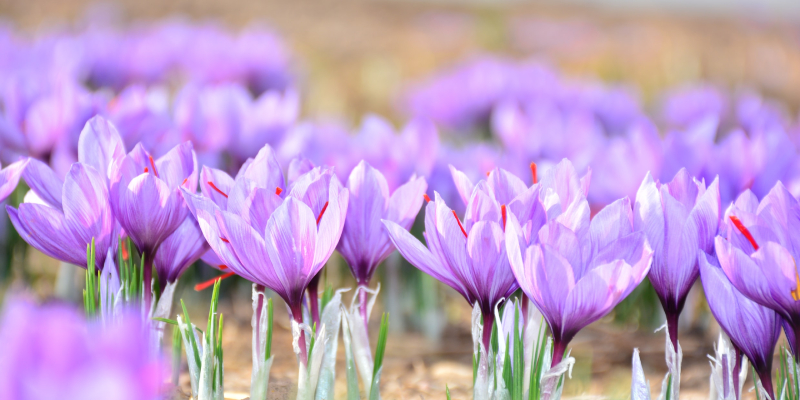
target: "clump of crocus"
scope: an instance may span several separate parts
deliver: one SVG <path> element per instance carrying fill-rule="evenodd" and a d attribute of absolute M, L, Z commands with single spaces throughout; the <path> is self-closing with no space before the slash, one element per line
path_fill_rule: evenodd
<path fill-rule="evenodd" d="M 778 313 L 783 320 L 783 326 L 796 361 L 799 359 L 797 338 L 800 331 L 800 282 L 796 263 L 797 255 L 796 234 L 800 224 L 800 204 L 779 181 L 760 203 L 750 191 L 745 191 L 727 211 L 725 217 L 726 237 L 718 236 L 715 240 L 715 249 L 722 269 L 734 287 L 745 296 L 751 300 Z"/>
<path fill-rule="evenodd" d="M 448 207 L 436 192 L 434 201 L 427 202 L 424 235 L 428 244 L 427 248 L 423 245 L 403 227 L 392 221 L 383 221 L 391 239 L 398 250 L 411 264 L 458 291 L 471 306 L 478 306 L 481 311 L 483 323 L 482 345 L 488 352 L 494 316 L 494 307 L 516 290 L 518 286 L 509 266 L 504 243 L 504 231 L 507 213 L 483 188 L 476 188 L 467 206 L 467 210 L 463 223 L 456 213 Z"/>
<path fill-rule="evenodd" d="M 552 366 L 558 364 L 565 352 L 568 344 L 579 330 L 602 317 L 631 292 L 644 278 L 649 270 L 653 252 L 648 245 L 643 233 L 634 231 L 630 201 L 626 198 L 616 201 L 602 210 L 590 221 L 588 213 L 573 213 L 549 222 L 536 233 L 536 238 L 532 244 L 513 214 L 509 215 L 505 243 L 512 270 L 522 289 L 539 309 L 548 323 L 554 340 Z"/>
<path fill-rule="evenodd" d="M 741 388 L 740 376 L 744 369 L 742 355 L 747 356 L 770 399 L 775 399 L 771 374 L 774 349 L 780 334 L 782 320 L 775 311 L 760 305 L 747 298 L 733 286 L 720 266 L 715 256 L 699 253 L 699 259 L 702 283 L 709 308 L 722 329 L 729 337 L 735 351 L 734 368 L 729 373 L 736 400 L 740 398 Z M 727 378 L 723 383 L 727 389 Z"/>
<path fill-rule="evenodd" d="M 668 332 L 674 350 L 678 352 L 678 318 L 684 306 L 688 293 L 700 273 L 697 258 L 698 251 L 712 252 L 714 236 L 717 234 L 721 212 L 718 183 L 716 178 L 707 189 L 705 183 L 692 178 L 685 169 L 681 169 L 671 182 L 664 184 L 654 181 L 651 175 L 646 176 L 639 189 L 634 207 L 634 224 L 636 230 L 644 233 L 653 251 L 653 264 L 649 274 L 650 280 L 660 300 L 666 315 Z"/>
<path fill-rule="evenodd" d="M 331 170 L 318 167 L 298 178 L 286 197 L 278 200 L 275 209 L 266 201 L 254 201 L 242 204 L 232 202 L 232 194 L 228 199 L 228 209 L 224 210 L 209 198 L 185 192 L 186 197 L 212 250 L 231 271 L 255 283 L 271 289 L 284 299 L 291 311 L 293 320 L 298 326 L 303 324 L 303 299 L 308 284 L 327 262 L 340 238 L 347 209 L 348 191 L 342 187 Z M 300 329 L 298 342 L 299 360 L 303 366 L 308 362 L 305 334 Z M 266 192 L 254 187 L 250 194 L 258 195 Z"/>
<path fill-rule="evenodd" d="M 181 192 L 181 188 L 193 189 L 197 187 L 197 161 L 190 142 L 186 142 L 175 147 L 160 158 L 156 160 L 139 144 L 128 154 L 114 159 L 109 170 L 110 185 L 110 202 L 117 220 L 140 252 L 144 260 L 145 300 L 150 305 L 152 269 L 156 255 L 161 245 L 187 219 L 188 211 Z M 163 291 L 164 286 L 163 281 L 160 286 Z"/>
<path fill-rule="evenodd" d="M 17 209 L 7 206 L 10 219 L 24 240 L 50 257 L 86 268 L 87 264 L 87 246 L 95 239 L 96 253 L 96 265 L 103 267 L 107 254 L 114 254 L 118 243 L 119 228 L 110 202 L 109 181 L 106 174 L 113 159 L 124 154 L 122 141 L 113 126 L 100 117 L 95 117 L 86 124 L 79 139 L 79 162 L 73 164 L 63 182 L 52 169 L 40 161 L 31 158 L 21 175 L 32 190 L 26 195 L 26 199 Z"/>
<path fill-rule="evenodd" d="M 168 373 L 166 366 L 150 346 L 148 329 L 135 312 L 126 313 L 113 322 L 86 321 L 80 312 L 65 305 L 55 304 L 40 307 L 18 297 L 7 300 L 0 328 L 0 350 L 4 356 L 0 358 L 0 398 L 21 400 L 48 399 L 80 400 L 98 398 L 109 398 L 139 400 L 154 400 L 162 398 L 162 385 Z"/>

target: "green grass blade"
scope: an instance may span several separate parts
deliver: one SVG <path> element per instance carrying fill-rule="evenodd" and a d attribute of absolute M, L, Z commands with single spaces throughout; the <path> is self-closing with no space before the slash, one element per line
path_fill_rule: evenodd
<path fill-rule="evenodd" d="M 153 317 L 152 320 L 163 322 L 168 324 L 177 326 L 178 324 L 179 323 L 175 320 L 159 317 Z"/>
<path fill-rule="evenodd" d="M 265 360 L 269 360 L 271 356 L 271 352 L 273 332 L 273 302 L 271 298 L 267 300 L 267 333 L 265 355 Z"/>
<path fill-rule="evenodd" d="M 451 395 L 449 390 L 449 386 L 447 384 L 446 386 L 446 396 L 447 400 L 451 400 Z"/>
<path fill-rule="evenodd" d="M 185 333 L 189 338 L 189 340 L 193 348 L 195 361 L 197 366 L 201 366 L 201 359 L 200 361 L 199 351 L 194 333 L 191 331 L 192 327 L 192 323 L 191 322 L 186 308 L 183 299 L 181 299 L 181 303 L 182 309 L 187 326 L 188 327 Z"/>
<path fill-rule="evenodd" d="M 385 350 L 388 332 L 388 313 L 384 313 L 381 320 L 379 335 L 375 353 L 375 358 L 372 379 L 374 383 L 384 361 Z M 379 388 L 375 385 L 371 387 L 370 399 L 372 396 L 372 391 L 379 390 Z"/>

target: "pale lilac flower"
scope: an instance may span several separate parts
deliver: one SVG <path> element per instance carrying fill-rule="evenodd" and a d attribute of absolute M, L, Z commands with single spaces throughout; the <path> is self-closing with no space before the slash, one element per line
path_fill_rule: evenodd
<path fill-rule="evenodd" d="M 681 169 L 671 182 L 663 184 L 654 180 L 650 174 L 646 176 L 638 191 L 634 208 L 634 221 L 636 230 L 644 233 L 653 251 L 653 265 L 650 271 L 649 278 L 660 300 L 666 315 L 670 337 L 677 352 L 678 345 L 678 317 L 683 309 L 688 292 L 699 275 L 699 268 L 697 258 L 698 251 L 712 252 L 714 237 L 717 233 L 721 214 L 718 179 L 715 179 L 707 189 L 705 183 L 692 178 L 685 169 Z"/>
<path fill-rule="evenodd" d="M 135 312 L 123 313 L 118 320 L 102 324 L 98 321 L 88 321 L 77 311 L 66 305 L 56 304 L 37 306 L 28 301 L 20 299 L 7 299 L 0 330 L 0 398 L 11 400 L 43 400 L 47 399 L 84 400 L 116 399 L 121 400 L 157 400 L 163 397 L 162 386 L 168 373 L 167 366 L 150 347 L 149 329 L 142 322 Z"/>

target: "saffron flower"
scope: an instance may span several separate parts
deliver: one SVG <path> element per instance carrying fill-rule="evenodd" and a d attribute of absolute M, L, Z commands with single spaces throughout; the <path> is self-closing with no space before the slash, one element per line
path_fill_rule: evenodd
<path fill-rule="evenodd" d="M 79 139 L 79 162 L 73 164 L 63 182 L 52 169 L 40 161 L 31 158 L 22 175 L 31 189 L 18 209 L 8 206 L 6 208 L 13 224 L 24 240 L 50 257 L 86 268 L 86 247 L 95 239 L 96 257 L 95 264 L 101 266 L 105 264 L 105 259 L 110 248 L 112 254 L 116 252 L 119 230 L 110 201 L 109 182 L 106 174 L 113 159 L 124 154 L 122 141 L 114 127 L 101 117 L 95 117 L 86 124 Z"/>
<path fill-rule="evenodd" d="M 798 345 L 797 340 L 800 329 L 800 279 L 795 261 L 798 255 L 796 233 L 800 227 L 800 204 L 779 181 L 768 194 L 758 203 L 754 194 L 746 190 L 726 212 L 724 233 L 727 237 L 718 236 L 715 241 L 715 249 L 722 269 L 734 287 L 751 300 L 778 313 L 782 318 L 792 352 L 798 361 Z"/>
<path fill-rule="evenodd" d="M 270 204 L 263 201 L 253 202 L 247 207 L 234 201 L 232 195 L 228 200 L 228 210 L 223 210 L 210 199 L 183 191 L 197 218 L 204 236 L 221 261 L 233 272 L 255 283 L 272 289 L 286 302 L 296 323 L 303 323 L 302 305 L 305 291 L 310 282 L 325 264 L 333 252 L 341 236 L 348 205 L 348 192 L 335 177 L 332 170 L 318 167 L 298 178 L 286 197 L 273 210 Z M 301 332 L 299 342 L 301 363 L 306 366 L 307 358 L 305 335 Z"/>
<path fill-rule="evenodd" d="M 390 193 L 387 182 L 382 173 L 362 160 L 351 172 L 347 185 L 350 195 L 347 215 L 341 239 L 337 248 L 347 262 L 358 285 L 367 287 L 376 268 L 394 249 L 382 223 L 382 219 L 394 222 L 401 226 L 404 230 L 408 230 L 413 223 L 423 203 L 427 184 L 424 178 L 414 176 L 406 183 Z M 367 321 L 366 291 L 362 290 L 361 310 L 362 318 Z"/>
<path fill-rule="evenodd" d="M 181 192 L 181 188 L 189 188 L 194 190 L 197 186 L 197 162 L 191 143 L 186 142 L 175 147 L 160 158 L 156 160 L 139 144 L 128 154 L 114 159 L 110 168 L 110 198 L 114 214 L 122 227 L 144 257 L 145 298 L 149 305 L 151 278 L 153 262 L 161 244 L 184 222 L 189 214 Z"/>
<path fill-rule="evenodd" d="M 726 276 L 715 256 L 699 253 L 699 260 L 702 282 L 709 308 L 722 329 L 728 336 L 733 344 L 736 354 L 735 369 L 732 373 L 734 389 L 738 391 L 739 385 L 738 379 L 742 368 L 742 355 L 746 355 L 761 381 L 762 385 L 772 399 L 774 395 L 771 374 L 774 349 L 780 334 L 782 320 L 775 311 L 760 305 L 747 298 L 734 287 Z"/>
<path fill-rule="evenodd" d="M 154 355 L 147 327 L 135 312 L 125 313 L 109 324 L 96 321 L 87 322 L 77 310 L 61 304 L 37 306 L 23 299 L 9 299 L 4 311 L 0 331 L 0 350 L 4 356 L 0 358 L 0 398 L 19 400 L 51 399 L 78 400 L 107 398 L 133 400 L 156 400 L 163 396 L 161 390 L 168 371 L 164 362 Z"/>
<path fill-rule="evenodd" d="M 435 200 L 428 202 L 426 207 L 424 236 L 428 244 L 427 248 L 404 228 L 393 221 L 383 220 L 392 242 L 401 254 L 414 266 L 458 291 L 471 306 L 480 308 L 483 321 L 482 345 L 488 352 L 494 316 L 494 308 L 504 299 L 517 290 L 518 286 L 509 266 L 504 243 L 505 237 L 503 231 L 507 213 L 489 194 L 483 183 L 472 192 L 463 223 L 454 211 L 448 207 L 439 195 L 435 192 Z"/>
<path fill-rule="evenodd" d="M 578 207 L 587 212 L 568 212 L 549 222 L 537 232 L 525 233 L 513 213 L 509 215 L 505 233 L 505 243 L 511 268 L 521 288 L 542 313 L 550 328 L 554 340 L 552 366 L 557 365 L 561 360 L 568 344 L 579 330 L 602 317 L 627 296 L 647 275 L 653 255 L 643 233 L 635 231 L 630 202 L 627 198 L 620 199 L 603 209 L 590 221 L 587 200 L 579 193 Z"/>
<path fill-rule="evenodd" d="M 704 182 L 692 178 L 685 169 L 681 169 L 669 183 L 663 184 L 654 180 L 650 174 L 645 177 L 637 193 L 634 209 L 634 221 L 635 229 L 644 233 L 653 251 L 653 265 L 650 271 L 649 278 L 659 298 L 666 315 L 668 331 L 674 350 L 678 350 L 678 318 L 684 306 L 687 294 L 700 273 L 697 258 L 698 251 L 712 252 L 713 242 L 718 230 L 721 211 L 718 180 L 716 178 L 707 188 Z"/>
<path fill-rule="evenodd" d="M 22 159 L 7 166 L 0 171 L 0 202 L 4 201 L 16 188 L 23 172 L 29 161 L 28 159 Z"/>

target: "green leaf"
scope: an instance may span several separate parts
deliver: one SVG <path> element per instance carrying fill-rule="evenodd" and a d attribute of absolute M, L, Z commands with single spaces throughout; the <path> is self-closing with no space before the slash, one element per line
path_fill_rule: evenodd
<path fill-rule="evenodd" d="M 334 293 L 332 285 L 328 284 L 327 283 L 321 299 L 321 306 L 320 310 L 324 310 L 326 306 L 331 300 L 333 297 Z"/>
<path fill-rule="evenodd" d="M 447 384 L 446 386 L 446 396 L 447 400 L 451 400 L 451 395 L 449 390 L 449 386 Z"/>
<path fill-rule="evenodd" d="M 186 308 L 183 299 L 181 299 L 181 303 L 182 309 L 187 326 L 187 330 L 185 333 L 188 337 L 194 351 L 193 352 L 195 359 L 196 365 L 199 366 L 201 365 L 201 359 L 200 361 L 199 351 L 194 333 L 195 332 L 191 332 L 192 323 L 191 322 Z"/>
<path fill-rule="evenodd" d="M 267 329 L 268 329 L 267 333 L 265 355 L 265 360 L 269 360 L 271 356 L 271 352 L 273 332 L 273 302 L 270 297 L 267 301 Z"/>
<path fill-rule="evenodd" d="M 178 322 L 175 320 L 159 317 L 153 317 L 152 320 L 163 322 L 168 324 L 178 326 Z"/>
<path fill-rule="evenodd" d="M 375 359 L 373 371 L 373 383 L 375 383 L 382 366 L 384 358 L 388 332 L 388 313 L 384 313 L 382 316 L 378 340 L 375 353 Z M 372 398 L 372 391 L 380 391 L 378 385 L 371 385 L 370 398 Z"/>

